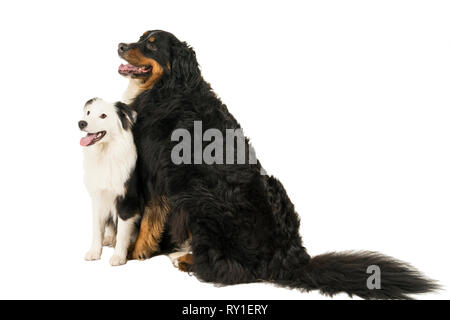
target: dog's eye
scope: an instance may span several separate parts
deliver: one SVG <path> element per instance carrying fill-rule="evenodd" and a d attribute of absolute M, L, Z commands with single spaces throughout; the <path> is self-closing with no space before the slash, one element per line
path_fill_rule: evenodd
<path fill-rule="evenodd" d="M 87 111 L 87 115 L 91 114 L 90 113 L 90 111 Z"/>
<path fill-rule="evenodd" d="M 147 44 L 147 48 L 152 51 L 156 51 L 157 49 L 157 47 L 153 44 L 148 42 Z"/>
<path fill-rule="evenodd" d="M 108 116 L 105 114 L 101 114 L 100 117 L 102 119 L 104 119 Z"/>

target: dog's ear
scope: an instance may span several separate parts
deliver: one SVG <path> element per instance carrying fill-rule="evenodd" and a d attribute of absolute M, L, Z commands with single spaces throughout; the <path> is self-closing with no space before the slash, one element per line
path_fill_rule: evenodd
<path fill-rule="evenodd" d="M 121 102 L 118 102 L 115 104 L 116 110 L 122 126 L 124 130 L 126 130 L 130 129 L 136 120 L 137 114 L 137 112 L 133 110 L 127 105 L 126 104 Z"/>
<path fill-rule="evenodd" d="M 101 99 L 97 97 L 93 97 L 95 98 L 90 99 L 85 103 L 84 108 L 85 108 L 93 103 L 98 100 L 102 100 Z"/>
<path fill-rule="evenodd" d="M 196 57 L 195 51 L 185 42 L 181 42 L 177 39 L 173 39 L 171 50 L 172 60 L 170 64 L 170 69 L 171 79 L 172 85 L 181 86 L 189 89 L 196 87 L 201 80 L 201 74 L 199 66 Z"/>

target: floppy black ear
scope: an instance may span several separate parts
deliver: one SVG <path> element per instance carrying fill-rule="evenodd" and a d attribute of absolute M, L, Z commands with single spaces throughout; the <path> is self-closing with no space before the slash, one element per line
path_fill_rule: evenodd
<path fill-rule="evenodd" d="M 137 113 L 124 103 L 118 101 L 115 105 L 117 114 L 121 122 L 123 129 L 126 130 L 130 129 L 136 120 Z"/>
<path fill-rule="evenodd" d="M 199 66 L 196 57 L 195 51 L 185 42 L 181 42 L 175 39 L 172 45 L 172 55 L 171 68 L 170 72 L 171 76 L 172 84 L 183 87 L 188 88 L 193 88 L 197 86 L 201 80 L 201 74 Z"/>

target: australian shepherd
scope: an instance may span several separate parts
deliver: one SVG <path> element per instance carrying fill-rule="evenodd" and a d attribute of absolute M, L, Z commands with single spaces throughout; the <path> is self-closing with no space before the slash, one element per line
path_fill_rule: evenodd
<path fill-rule="evenodd" d="M 115 266 L 125 264 L 129 247 L 136 237 L 136 226 L 139 222 L 140 215 L 137 211 L 134 215 L 121 215 L 118 206 L 122 204 L 120 200 L 126 192 L 135 168 L 137 154 L 131 129 L 135 116 L 135 112 L 128 108 L 128 106 L 120 102 L 110 103 L 98 98 L 93 98 L 86 103 L 83 110 L 83 118 L 78 123 L 80 130 L 86 132 L 85 136 L 81 138 L 80 144 L 83 148 L 85 176 L 84 181 L 87 189 L 92 199 L 93 217 L 93 235 L 91 247 L 85 256 L 86 260 L 98 260 L 101 256 L 103 245 L 115 247 L 114 253 L 110 260 L 111 265 Z"/>

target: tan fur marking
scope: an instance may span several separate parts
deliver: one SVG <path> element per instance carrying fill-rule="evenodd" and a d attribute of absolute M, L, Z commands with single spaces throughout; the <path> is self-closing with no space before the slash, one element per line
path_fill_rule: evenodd
<path fill-rule="evenodd" d="M 164 228 L 165 223 L 169 210 L 169 206 L 166 198 L 162 198 L 151 201 L 147 206 L 141 221 L 140 231 L 131 255 L 132 258 L 141 260 L 149 258 L 159 251 L 159 244 Z"/>
<path fill-rule="evenodd" d="M 155 36 L 154 38 L 153 36 L 149 38 L 148 41 L 152 43 L 155 41 Z"/>
<path fill-rule="evenodd" d="M 192 254 L 189 253 L 185 255 L 178 258 L 178 269 L 184 272 L 189 272 L 193 263 L 193 258 Z"/>
<path fill-rule="evenodd" d="M 138 66 L 144 66 L 152 65 L 152 70 L 151 75 L 148 79 L 144 80 L 141 86 L 141 90 L 147 90 L 151 89 L 162 76 L 163 74 L 163 68 L 156 60 L 144 56 L 139 49 L 135 48 L 128 51 L 125 57 L 125 61 L 126 60 L 133 65 Z"/>
<path fill-rule="evenodd" d="M 148 90 L 152 88 L 162 76 L 163 74 L 163 69 L 161 65 L 154 60 L 150 59 L 153 62 L 149 63 L 152 65 L 152 74 L 144 83 L 141 87 L 144 90 Z"/>

